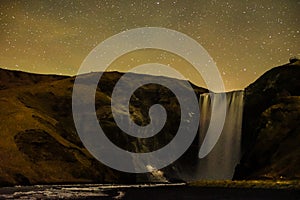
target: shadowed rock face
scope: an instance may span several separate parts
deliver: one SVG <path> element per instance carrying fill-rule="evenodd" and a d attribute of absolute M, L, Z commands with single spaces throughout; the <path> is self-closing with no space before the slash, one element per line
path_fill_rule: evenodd
<path fill-rule="evenodd" d="M 300 61 L 275 68 L 267 72 L 252 84 L 248 86 L 245 91 L 242 138 L 243 157 L 239 166 L 237 166 L 235 177 L 237 179 L 296 179 L 300 179 L 300 98 Z"/>
<path fill-rule="evenodd" d="M 82 182 L 115 183 L 133 183 L 138 180 L 145 181 L 150 174 L 139 175 L 127 174 L 114 170 L 97 161 L 84 147 L 77 135 L 72 116 L 72 92 L 74 77 L 49 76 L 39 75 L 1 69 L 0 82 L 2 86 L 0 93 L 0 185 L 32 184 L 45 183 L 78 183 Z M 137 139 L 123 133 L 116 125 L 113 119 L 110 106 L 110 98 L 112 90 L 115 84 L 122 75 L 121 73 L 111 72 L 103 75 L 99 83 L 99 87 L 96 93 L 95 103 L 98 120 L 109 139 L 122 148 L 134 152 L 148 152 L 166 145 L 175 135 L 178 127 L 171 121 L 180 122 L 180 109 L 177 99 L 171 91 L 161 85 L 149 84 L 137 90 L 131 98 L 130 109 L 132 119 L 138 124 L 144 125 L 149 123 L 148 109 L 152 104 L 159 103 L 165 107 L 169 116 L 166 124 L 161 133 L 149 140 Z M 185 160 L 192 160 L 197 153 L 196 151 L 189 151 L 184 156 Z M 208 90 L 192 85 L 197 96 Z M 132 74 L 132 78 L 139 79 L 149 78 L 149 76 Z M 95 73 L 81 75 L 81 79 L 87 79 Z M 182 87 L 182 81 L 176 80 L 177 87 Z M 171 167 L 165 172 L 174 173 Z M 163 78 L 166 82 L 170 78 Z"/>

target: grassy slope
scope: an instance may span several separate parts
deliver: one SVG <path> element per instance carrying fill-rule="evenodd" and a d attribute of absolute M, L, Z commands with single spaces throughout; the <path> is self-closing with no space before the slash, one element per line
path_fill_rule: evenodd
<path fill-rule="evenodd" d="M 300 190 L 300 181 L 294 180 L 248 180 L 232 181 L 228 180 L 226 181 L 197 181 L 188 183 L 189 186 L 202 187 L 209 187 L 216 188 L 214 187 L 229 188 L 247 188 L 251 189 L 252 188 L 273 189 L 293 189 Z"/>
<path fill-rule="evenodd" d="M 135 180 L 135 176 L 122 173 L 111 169 L 105 166 L 93 158 L 83 146 L 77 135 L 73 121 L 71 109 L 71 99 L 74 77 L 46 77 L 44 81 L 40 79 L 37 81 L 36 75 L 20 72 L 21 76 L 14 72 L 12 76 L 7 74 L 13 73 L 8 70 L 4 79 L 1 79 L 3 87 L 0 91 L 0 134 L 1 138 L 0 143 L 0 185 L 51 183 L 84 182 L 131 182 Z M 110 138 L 122 146 L 131 150 L 148 151 L 146 143 L 125 136 L 117 137 L 113 135 L 118 131 L 112 121 L 109 92 L 121 74 L 114 72 L 103 76 L 103 80 L 102 87 L 96 92 L 96 105 L 98 118 L 103 120 L 104 128 L 110 132 L 115 132 Z M 136 93 L 133 98 L 134 106 L 131 107 L 134 119 L 142 123 L 146 123 L 148 114 L 142 113 L 143 106 L 152 105 L 152 99 L 164 102 L 170 113 L 175 116 L 176 98 L 172 98 L 168 101 L 169 94 L 167 92 L 157 97 L 157 86 L 148 86 L 144 88 L 148 93 L 144 103 L 136 103 L 143 96 L 143 92 Z M 152 148 L 157 148 L 162 145 L 158 141 L 166 141 L 165 137 L 168 138 L 172 137 L 169 130 L 174 129 L 174 125 L 169 124 L 165 130 L 166 134 L 160 134 L 160 139 L 155 139 L 151 142 Z M 198 88 L 194 86 L 195 90 L 197 94 L 207 91 L 204 89 Z M 86 74 L 82 77 L 87 79 L 94 74 Z M 20 85 L 19 76 L 23 82 L 28 84 Z M 178 87 L 181 87 L 181 82 L 178 80 Z M 129 79 L 127 84 L 132 84 Z M 139 75 L 132 75 L 135 78 Z"/>
<path fill-rule="evenodd" d="M 63 80 L 36 84 L 33 86 L 20 86 L 0 91 L 1 96 L 0 99 L 0 128 L 1 132 L 0 149 L 0 180 L 5 183 L 6 182 L 14 184 L 25 183 L 33 183 L 45 182 L 49 183 L 54 182 L 73 182 L 112 181 L 116 178 L 113 171 L 96 162 L 93 158 L 81 144 L 76 135 L 69 111 L 60 110 L 56 110 L 52 107 L 62 103 L 70 103 L 72 82 L 68 78 Z M 108 178 L 104 177 L 106 173 Z M 68 133 L 68 137 L 64 136 Z M 76 141 L 75 145 L 72 141 Z M 67 107 L 60 107 L 64 109 Z"/>

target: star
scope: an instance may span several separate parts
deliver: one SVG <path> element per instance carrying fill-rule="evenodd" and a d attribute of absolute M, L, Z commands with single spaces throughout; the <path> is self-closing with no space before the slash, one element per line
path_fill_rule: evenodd
<path fill-rule="evenodd" d="M 201 1 L 196 0 L 184 1 L 167 0 L 151 1 L 136 1 L 130 0 L 125 3 L 114 0 L 105 0 L 97 2 L 91 0 L 81 1 L 47 1 L 11 0 L 0 3 L 0 66 L 4 68 L 15 69 L 37 73 L 75 75 L 86 56 L 100 43 L 106 39 L 118 33 L 138 27 L 164 27 L 181 32 L 191 37 L 197 42 L 204 47 L 216 63 L 225 83 L 226 90 L 242 89 L 258 78 L 259 75 L 273 67 L 287 63 L 289 58 L 293 56 L 300 56 L 299 48 L 300 42 L 300 34 L 299 17 L 300 1 L 261 1 L 257 0 L 249 1 Z M 123 57 L 112 65 L 111 69 L 125 72 L 135 65 L 151 62 L 160 62 L 178 69 L 185 73 L 192 82 L 202 87 L 201 75 L 194 73 L 190 73 L 192 66 L 170 53 L 162 54 L 158 51 L 141 51 Z"/>

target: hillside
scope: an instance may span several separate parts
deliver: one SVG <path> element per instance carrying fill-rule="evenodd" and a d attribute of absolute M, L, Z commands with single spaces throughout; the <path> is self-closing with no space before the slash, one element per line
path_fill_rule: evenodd
<path fill-rule="evenodd" d="M 134 182 L 138 179 L 132 174 L 126 174 L 116 171 L 105 166 L 93 158 L 83 146 L 76 132 L 73 121 L 71 108 L 72 104 L 71 99 L 74 77 L 49 76 L 32 74 L 15 71 L 9 71 L 1 69 L 1 77 L 0 82 L 3 86 L 0 92 L 0 133 L 1 137 L 0 144 L 0 185 L 51 183 L 84 182 Z M 103 75 L 96 94 L 96 105 L 99 122 L 112 141 L 124 148 L 131 151 L 143 152 L 158 148 L 170 141 L 176 132 L 177 127 L 168 122 L 161 134 L 148 141 L 138 140 L 122 133 L 117 127 L 112 117 L 110 106 L 110 96 L 114 85 L 123 74 L 115 72 L 110 72 Z M 137 91 L 132 99 L 132 114 L 138 123 L 148 123 L 149 119 L 144 110 L 155 102 L 159 102 L 165 106 L 171 119 L 180 120 L 178 101 L 165 87 L 150 84 Z M 197 95 L 208 91 L 194 86 Z M 95 73 L 82 75 L 81 78 L 88 80 Z M 132 78 L 148 78 L 144 75 L 132 74 Z M 147 175 L 137 178 L 142 181 L 147 179 Z M 178 87 L 182 87 L 181 81 L 177 80 Z M 164 78 L 165 82 L 171 79 Z M 147 98 L 143 98 L 147 92 Z M 159 88 L 161 93 L 157 94 Z"/>

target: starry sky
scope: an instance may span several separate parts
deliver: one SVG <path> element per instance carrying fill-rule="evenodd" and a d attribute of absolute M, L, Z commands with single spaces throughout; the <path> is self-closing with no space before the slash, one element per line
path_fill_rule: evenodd
<path fill-rule="evenodd" d="M 81 64 L 90 51 L 107 38 L 123 31 L 140 27 L 163 27 L 175 30 L 183 33 L 194 39 L 204 47 L 215 61 L 222 76 L 226 90 L 242 89 L 258 78 L 263 73 L 273 67 L 287 63 L 289 58 L 293 56 L 300 57 L 300 0 L 234 0 L 228 1 L 208 0 L 143 0 L 139 1 L 123 0 L 118 1 L 112 0 L 93 1 L 89 0 L 84 1 L 50 0 L 24 0 L 20 1 L 10 0 L 0 0 L 0 67 L 38 73 L 75 75 Z M 204 87 L 201 77 L 192 72 L 188 63 L 183 59 L 171 53 L 159 50 L 147 49 L 130 53 L 119 58 L 111 65 L 110 70 L 125 71 L 139 64 L 156 61 L 173 66 L 194 83 Z"/>

